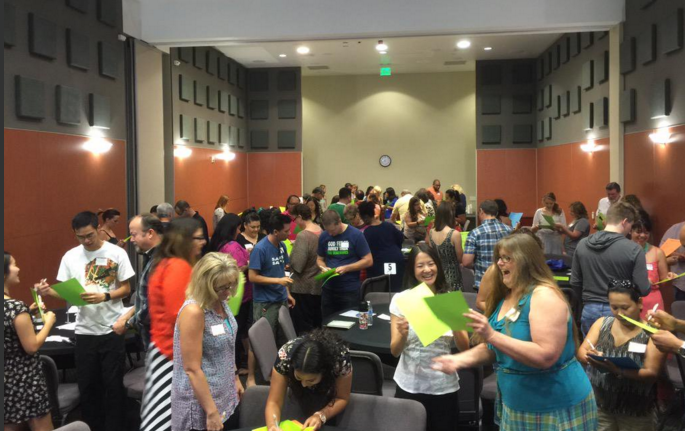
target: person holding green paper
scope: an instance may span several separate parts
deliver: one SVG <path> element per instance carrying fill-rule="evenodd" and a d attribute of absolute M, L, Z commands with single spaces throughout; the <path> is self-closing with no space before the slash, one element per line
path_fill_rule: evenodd
<path fill-rule="evenodd" d="M 608 214 L 610 207 L 615 204 L 621 200 L 621 186 L 615 182 L 611 182 L 606 185 L 605 189 L 606 193 L 606 197 L 602 198 L 598 203 L 597 210 L 597 215 L 602 214 L 605 219 Z M 593 226 L 594 229 L 601 230 L 600 227 L 597 223 Z"/>
<path fill-rule="evenodd" d="M 658 350 L 647 332 L 619 316 L 624 315 L 636 321 L 646 323 L 639 318 L 643 307 L 643 299 L 636 285 L 631 280 L 613 280 L 608 287 L 608 298 L 613 316 L 599 318 L 592 326 L 585 340 L 578 349 L 577 355 L 580 362 L 589 366 L 588 371 L 597 401 L 598 410 L 599 431 L 640 431 L 654 429 L 654 411 L 656 399 L 656 382 L 661 372 L 666 356 Z M 619 368 L 610 361 L 599 361 L 587 355 L 630 358 L 641 368 L 637 370 Z"/>
<path fill-rule="evenodd" d="M 564 253 L 572 258 L 575 252 L 575 250 L 581 239 L 589 236 L 590 230 L 590 224 L 588 220 L 588 214 L 586 209 L 582 202 L 577 201 L 570 204 L 569 208 L 570 214 L 574 219 L 572 223 L 567 226 L 560 223 L 555 223 L 555 229 L 560 233 L 565 235 L 564 244 Z"/>
<path fill-rule="evenodd" d="M 47 385 L 39 356 L 37 352 L 44 343 L 55 323 L 56 318 L 53 312 L 44 312 L 43 327 L 37 334 L 30 315 L 38 311 L 39 305 L 34 303 L 28 308 L 24 302 L 10 298 L 10 289 L 20 283 L 19 274 L 20 270 L 13 256 L 5 250 L 4 255 L 4 422 L 4 430 L 9 431 L 21 429 L 28 423 L 32 431 L 49 431 L 53 429 Z M 45 285 L 45 279 L 35 286 Z"/>
<path fill-rule="evenodd" d="M 434 358 L 434 368 L 450 375 L 461 369 L 497 363 L 498 398 L 495 405 L 502 431 L 532 429 L 539 431 L 574 431 L 597 430 L 597 408 L 590 381 L 576 357 L 575 327 L 570 306 L 554 280 L 553 275 L 546 263 L 544 253 L 536 241 L 529 235 L 519 234 L 506 237 L 495 245 L 493 260 L 497 266 L 497 273 L 492 290 L 486 301 L 485 315 L 472 311 L 463 315 L 474 321 L 466 325 L 473 327 L 475 336 L 484 342 L 466 352 Z"/>
<path fill-rule="evenodd" d="M 565 226 L 567 224 L 564 212 L 557 203 L 555 194 L 551 192 L 545 195 L 542 200 L 544 206 L 536 211 L 533 219 L 532 226 L 533 231 L 542 241 L 544 246 L 545 254 L 550 254 L 563 255 L 563 248 L 562 235 L 557 231 L 556 226 L 558 224 Z"/>
<path fill-rule="evenodd" d="M 125 370 L 125 336 L 118 334 L 112 329 L 124 311 L 122 300 L 130 294 L 129 280 L 135 275 L 127 254 L 123 249 L 103 240 L 98 234 L 98 216 L 87 210 L 78 214 L 72 219 L 72 228 L 80 245 L 68 251 L 62 259 L 57 277 L 58 281 L 65 282 L 75 278 L 86 291 L 80 297 L 89 304 L 79 308 L 75 332 L 76 336 L 75 359 L 83 420 L 94 430 L 120 431 L 125 428 L 125 408 L 126 392 L 123 385 L 123 378 Z M 40 287 L 40 294 L 61 298 L 51 287 Z"/>
<path fill-rule="evenodd" d="M 452 332 L 450 337 L 441 337 L 428 346 L 424 347 L 415 331 L 405 318 L 398 304 L 404 296 L 411 295 L 414 287 L 424 284 L 437 296 L 452 290 L 445 277 L 440 257 L 436 250 L 424 243 L 413 246 L 409 255 L 404 282 L 406 290 L 395 295 L 391 302 L 389 310 L 391 314 L 391 353 L 400 360 L 393 377 L 397 385 L 395 398 L 416 400 L 425 407 L 427 414 L 427 431 L 453 431 L 459 420 L 458 398 L 459 378 L 456 374 L 447 375 L 433 369 L 431 359 L 435 357 L 450 354 L 452 338 L 461 352 L 469 349 L 469 338 L 466 331 Z"/>
<path fill-rule="evenodd" d="M 413 196 L 409 202 L 409 208 L 404 217 L 404 236 L 409 239 L 413 240 L 417 243 L 426 239 L 427 228 L 424 224 L 427 215 L 421 200 L 418 196 Z"/>

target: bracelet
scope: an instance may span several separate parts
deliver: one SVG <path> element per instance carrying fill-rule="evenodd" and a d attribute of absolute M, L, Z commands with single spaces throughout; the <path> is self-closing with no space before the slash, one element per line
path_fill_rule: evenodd
<path fill-rule="evenodd" d="M 322 424 L 325 424 L 327 420 L 327 419 L 326 415 L 322 412 L 318 411 L 320 412 L 315 412 L 315 414 L 319 416 L 319 417 L 322 422 Z"/>

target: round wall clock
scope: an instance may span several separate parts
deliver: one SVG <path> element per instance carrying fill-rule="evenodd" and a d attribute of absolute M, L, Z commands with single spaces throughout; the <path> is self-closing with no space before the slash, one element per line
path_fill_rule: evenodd
<path fill-rule="evenodd" d="M 388 167 L 391 165 L 392 161 L 391 157 L 387 155 L 384 155 L 380 157 L 379 162 L 382 167 Z"/>

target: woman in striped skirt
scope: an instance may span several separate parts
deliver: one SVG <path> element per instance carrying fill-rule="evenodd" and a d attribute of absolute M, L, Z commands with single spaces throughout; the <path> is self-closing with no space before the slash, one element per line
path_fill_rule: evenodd
<path fill-rule="evenodd" d="M 152 431 L 171 430 L 171 389 L 173 370 L 173 344 L 174 330 L 178 313 L 185 301 L 185 293 L 191 277 L 192 268 L 201 255 L 205 243 L 202 228 L 197 220 L 190 218 L 173 220 L 165 234 L 155 258 L 148 288 L 148 298 L 151 327 L 150 334 L 151 340 L 146 361 L 146 380 L 141 412 L 141 431 Z"/>

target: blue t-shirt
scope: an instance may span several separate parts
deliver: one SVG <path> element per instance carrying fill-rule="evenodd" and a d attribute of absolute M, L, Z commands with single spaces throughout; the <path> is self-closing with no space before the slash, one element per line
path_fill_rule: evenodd
<path fill-rule="evenodd" d="M 268 236 L 260 240 L 254 248 L 250 256 L 249 268 L 258 271 L 263 277 L 280 278 L 285 277 L 285 267 L 289 262 L 285 245 L 281 242 L 277 248 L 270 242 Z M 277 284 L 260 284 L 254 283 L 253 288 L 253 301 L 261 303 L 283 302 L 287 301 L 287 290 L 284 286 Z"/>
<path fill-rule="evenodd" d="M 325 231 L 321 233 L 319 240 L 318 255 L 325 258 L 326 265 L 330 268 L 336 268 L 345 265 L 354 264 L 370 253 L 370 249 L 366 240 L 362 232 L 355 228 L 348 225 L 345 231 L 339 235 L 333 237 Z M 331 279 L 323 286 L 323 290 L 332 290 L 349 292 L 354 291 L 358 291 L 361 285 L 360 280 L 360 271 L 347 273 Z"/>

